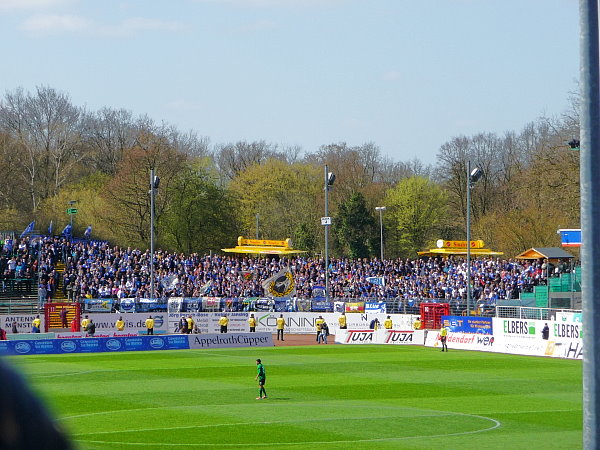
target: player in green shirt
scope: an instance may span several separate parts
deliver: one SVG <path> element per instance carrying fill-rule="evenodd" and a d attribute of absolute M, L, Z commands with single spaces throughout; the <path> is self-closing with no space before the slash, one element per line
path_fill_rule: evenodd
<path fill-rule="evenodd" d="M 255 378 L 258 382 L 260 388 L 259 391 L 259 396 L 255 399 L 266 399 L 267 397 L 266 391 L 264 387 L 266 379 L 265 369 L 262 363 L 260 358 L 256 360 L 257 368 L 257 374 Z"/>

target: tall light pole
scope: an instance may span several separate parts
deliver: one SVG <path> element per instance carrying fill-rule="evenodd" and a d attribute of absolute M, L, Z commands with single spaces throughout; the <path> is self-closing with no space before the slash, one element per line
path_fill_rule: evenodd
<path fill-rule="evenodd" d="M 381 261 L 383 261 L 384 257 L 384 252 L 383 233 L 383 229 L 382 214 L 386 209 L 385 205 L 381 207 L 375 207 L 375 211 L 379 211 L 380 227 L 380 236 L 381 256 Z"/>
<path fill-rule="evenodd" d="M 474 184 L 480 179 L 483 174 L 482 170 L 478 168 L 471 169 L 470 159 L 467 164 L 467 182 L 466 223 L 466 235 L 467 243 L 466 241 L 467 253 L 467 272 L 466 276 L 467 288 L 467 316 L 470 316 L 471 292 L 471 231 L 470 220 L 471 198 L 470 192 Z"/>
<path fill-rule="evenodd" d="M 597 1 L 580 1 L 580 79 L 581 93 L 581 149 L 580 170 L 582 247 L 581 245 L 583 320 L 585 353 L 583 359 L 583 448 L 590 449 L 600 447 L 600 353 L 597 348 L 600 337 L 600 307 L 597 301 L 600 290 L 599 264 L 600 258 L 600 183 L 597 176 L 600 165 L 600 94 L 600 53 L 598 37 L 600 33 L 598 20 L 599 6 Z"/>
<path fill-rule="evenodd" d="M 325 203 L 325 216 L 321 220 L 322 225 L 325 226 L 325 293 L 326 301 L 329 297 L 329 272 L 328 268 L 329 264 L 329 244 L 328 242 L 329 228 L 331 225 L 331 218 L 329 217 L 328 204 L 328 193 L 334 182 L 336 177 L 333 173 L 328 171 L 327 164 L 324 167 L 324 181 Z"/>
<path fill-rule="evenodd" d="M 154 240 L 155 202 L 155 192 L 158 188 L 160 183 L 160 178 L 154 174 L 154 168 L 151 168 L 150 175 L 150 187 L 151 213 L 150 236 L 150 300 L 153 300 L 155 296 L 154 269 Z"/>

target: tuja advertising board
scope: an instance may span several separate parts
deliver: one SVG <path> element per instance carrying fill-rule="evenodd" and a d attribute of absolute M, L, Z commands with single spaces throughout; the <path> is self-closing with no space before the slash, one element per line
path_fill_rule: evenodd
<path fill-rule="evenodd" d="M 359 330 L 349 329 L 347 330 L 337 330 L 335 337 L 335 342 L 342 344 L 354 344 L 352 345 L 371 344 L 402 345 L 423 345 L 424 341 L 424 330 L 393 330 L 381 329 L 377 330 L 365 329 Z"/>

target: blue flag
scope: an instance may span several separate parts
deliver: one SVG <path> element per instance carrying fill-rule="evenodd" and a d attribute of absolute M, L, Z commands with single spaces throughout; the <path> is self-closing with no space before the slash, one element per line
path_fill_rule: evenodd
<path fill-rule="evenodd" d="M 61 234 L 65 236 L 69 236 L 71 235 L 72 227 L 70 224 L 67 224 L 63 230 Z"/>
<path fill-rule="evenodd" d="M 35 226 L 35 221 L 32 221 L 21 234 L 20 237 L 21 238 L 22 238 L 33 231 Z"/>
<path fill-rule="evenodd" d="M 366 277 L 366 281 L 373 284 L 383 286 L 385 285 L 384 278 L 385 277 Z"/>
<path fill-rule="evenodd" d="M 51 219 L 51 221 L 48 228 L 48 235 L 50 235 L 51 236 L 53 232 L 53 222 Z"/>
<path fill-rule="evenodd" d="M 90 238 L 92 231 L 92 227 L 90 224 L 86 229 L 84 233 L 84 236 L 88 239 Z"/>

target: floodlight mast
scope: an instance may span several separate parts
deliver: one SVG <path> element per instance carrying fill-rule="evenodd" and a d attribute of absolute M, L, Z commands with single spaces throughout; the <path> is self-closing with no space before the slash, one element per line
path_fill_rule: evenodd
<path fill-rule="evenodd" d="M 477 167 L 471 170 L 471 161 L 469 159 L 467 165 L 467 181 L 466 192 L 467 196 L 466 207 L 466 237 L 467 241 L 466 243 L 467 251 L 466 249 L 467 261 L 466 279 L 467 309 L 467 316 L 470 316 L 471 296 L 471 220 L 470 216 L 471 204 L 471 190 L 474 185 L 483 175 L 483 171 Z"/>

